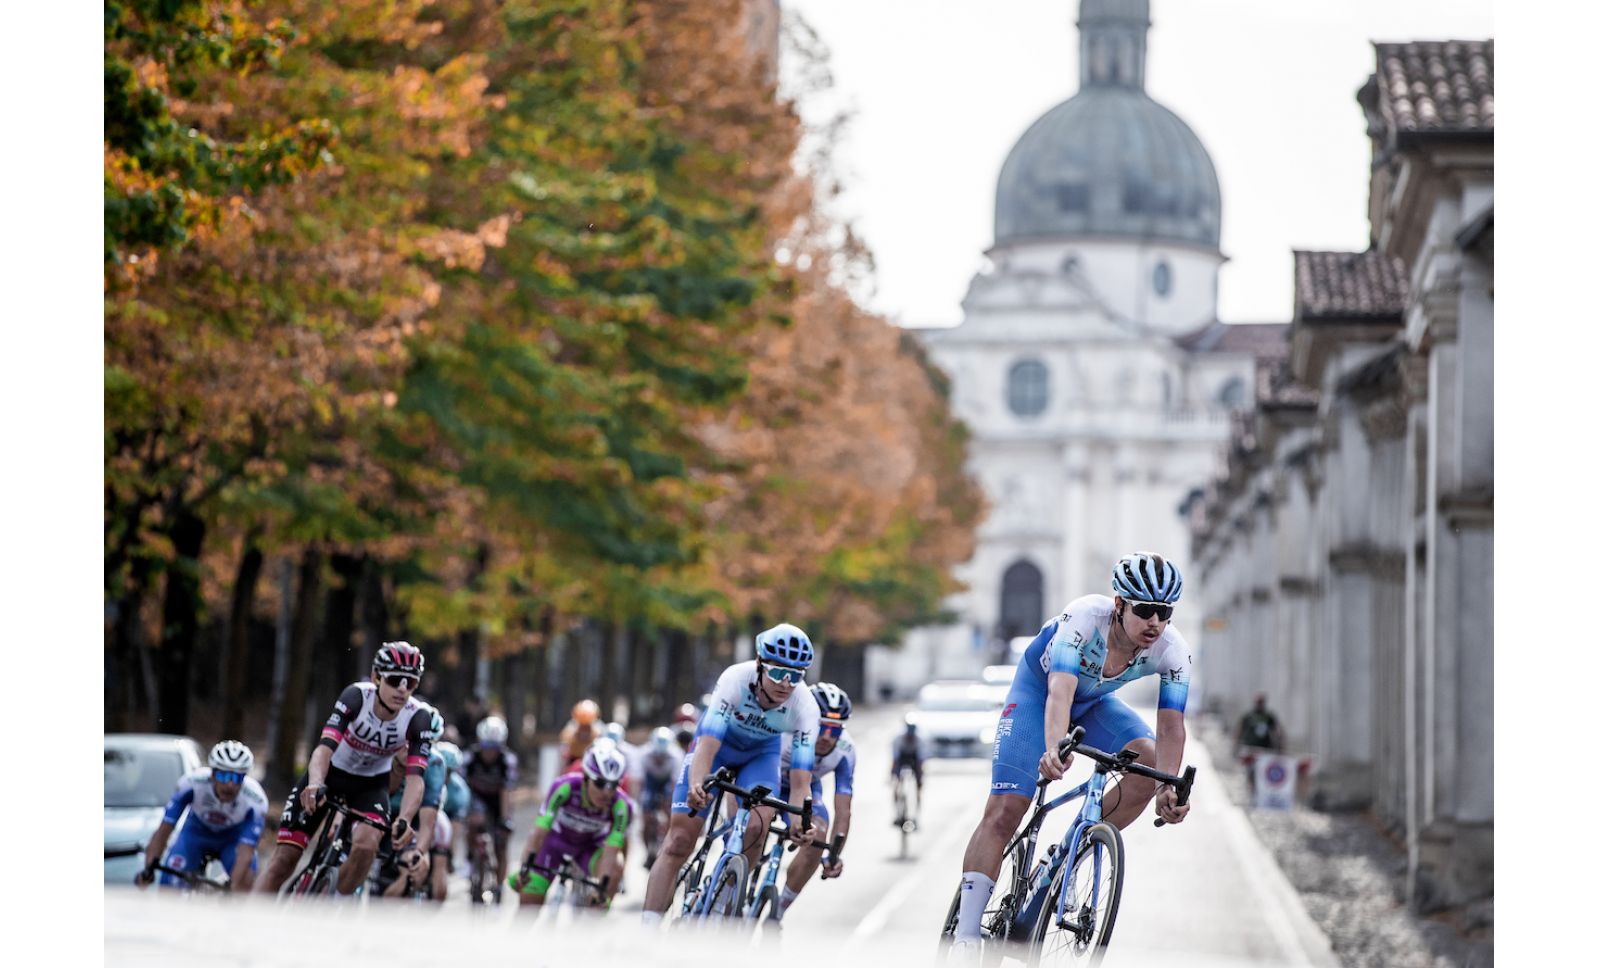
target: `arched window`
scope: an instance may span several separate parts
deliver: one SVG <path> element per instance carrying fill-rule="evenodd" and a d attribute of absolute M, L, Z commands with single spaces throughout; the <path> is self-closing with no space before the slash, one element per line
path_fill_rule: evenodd
<path fill-rule="evenodd" d="M 1018 416 L 1027 417 L 1037 416 L 1046 409 L 1049 394 L 1048 369 L 1040 360 L 1026 359 L 1016 363 L 1010 368 L 1007 384 L 1007 398 L 1010 409 Z"/>
<path fill-rule="evenodd" d="M 1243 380 L 1237 377 L 1233 377 L 1226 381 L 1218 393 L 1218 399 L 1220 403 L 1229 408 L 1236 408 L 1244 406 L 1245 389 Z"/>
<path fill-rule="evenodd" d="M 1043 624 L 1042 574 L 1038 568 L 1026 560 L 1019 560 L 1008 567 L 1002 577 L 998 638 L 1005 640 L 1015 637 L 1036 635 Z"/>
<path fill-rule="evenodd" d="M 1163 259 L 1154 268 L 1152 278 L 1152 286 L 1157 296 L 1166 297 L 1171 293 L 1172 275 L 1170 265 Z"/>

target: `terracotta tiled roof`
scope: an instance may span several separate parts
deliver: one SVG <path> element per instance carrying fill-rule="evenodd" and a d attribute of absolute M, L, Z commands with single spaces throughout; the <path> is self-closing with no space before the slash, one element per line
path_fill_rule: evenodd
<path fill-rule="evenodd" d="M 1335 320 L 1379 320 L 1391 318 L 1398 322 L 1405 306 L 1407 286 L 1403 263 L 1397 258 L 1370 249 L 1360 253 L 1295 250 L 1295 318 L 1300 321 Z"/>
<path fill-rule="evenodd" d="M 1288 323 L 1275 323 L 1227 324 L 1219 322 L 1213 322 L 1204 327 L 1175 338 L 1177 345 L 1193 353 L 1236 353 L 1249 354 L 1257 359 L 1274 358 L 1288 355 Z"/>
<path fill-rule="evenodd" d="M 1378 106 L 1385 120 L 1397 133 L 1437 133 L 1493 132 L 1494 120 L 1493 76 L 1494 72 L 1493 41 L 1418 41 L 1402 43 L 1376 43 Z"/>

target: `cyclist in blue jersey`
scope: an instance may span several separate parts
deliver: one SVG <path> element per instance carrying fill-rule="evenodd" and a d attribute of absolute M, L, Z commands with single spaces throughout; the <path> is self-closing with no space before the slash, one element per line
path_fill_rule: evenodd
<path fill-rule="evenodd" d="M 701 787 L 710 773 L 726 765 L 736 772 L 735 784 L 747 790 L 759 784 L 779 790 L 781 749 L 787 732 L 791 758 L 789 777 L 793 803 L 798 806 L 811 789 L 819 708 L 810 690 L 800 687 L 816 653 L 804 631 L 785 622 L 764 631 L 755 638 L 757 659 L 732 665 L 718 679 L 709 705 L 699 721 L 693 746 L 681 769 L 672 800 L 672 817 L 657 862 L 651 867 L 642 916 L 646 924 L 657 922 L 671 901 L 676 878 L 701 833 L 712 796 Z M 765 826 L 752 822 L 747 850 L 756 854 L 764 840 Z M 812 832 L 796 832 L 799 844 L 810 843 Z"/>
<path fill-rule="evenodd" d="M 1110 597 L 1093 593 L 1071 601 L 1063 613 L 1044 626 L 1022 656 L 996 729 L 989 798 L 965 852 L 953 953 L 977 945 L 981 932 L 981 915 L 992 894 L 1005 846 L 1028 808 L 1039 778 L 1059 779 L 1071 764 L 1057 755 L 1056 747 L 1076 725 L 1085 727 L 1084 745 L 1113 753 L 1125 749 L 1137 752 L 1139 761 L 1169 775 L 1180 771 L 1186 735 L 1184 720 L 1191 658 L 1188 644 L 1169 622 L 1184 585 L 1178 568 L 1157 554 L 1140 552 L 1123 557 L 1113 568 Z M 1130 774 L 1105 793 L 1105 820 L 1124 830 L 1154 798 L 1159 817 L 1169 823 L 1180 823 L 1188 811 L 1171 787 Z M 1161 676 L 1155 734 L 1138 715 L 1111 693 L 1129 682 L 1147 675 Z"/>
<path fill-rule="evenodd" d="M 441 754 L 446 768 L 444 792 L 440 811 L 436 818 L 433 839 L 431 870 L 434 900 L 444 901 L 448 892 L 448 875 L 453 871 L 454 833 L 465 821 L 471 798 L 471 792 L 462 773 L 463 759 L 461 751 L 455 743 L 442 741 L 434 747 Z"/>
<path fill-rule="evenodd" d="M 852 712 L 851 700 L 844 690 L 831 683 L 821 683 L 811 688 L 820 710 L 820 721 L 815 750 L 817 758 L 810 793 L 813 803 L 814 846 L 797 852 L 789 865 L 784 888 L 772 915 L 775 920 L 781 920 L 821 864 L 824 879 L 839 877 L 843 870 L 842 849 L 850 828 L 853 796 L 853 778 L 857 757 L 856 745 L 844 725 Z M 833 811 L 832 816 L 823 800 L 822 779 L 831 774 L 834 779 Z M 786 778 L 779 799 L 791 800 L 789 784 Z M 757 808 L 769 822 L 774 811 L 770 808 Z M 820 846 L 829 844 L 826 864 Z M 787 776 L 787 755 L 783 764 Z"/>
<path fill-rule="evenodd" d="M 415 836 L 410 845 L 398 852 L 393 850 L 391 838 L 385 834 L 380 845 L 380 856 L 388 860 L 378 870 L 378 880 L 383 896 L 397 897 L 431 880 L 431 867 L 436 852 L 434 846 L 440 822 L 449 823 L 440 810 L 446 785 L 448 769 L 443 753 L 435 746 L 429 753 L 428 763 L 424 771 L 424 789 L 413 827 Z M 397 757 L 391 768 L 389 784 L 390 810 L 392 816 L 402 816 L 403 793 L 407 772 L 406 765 Z M 437 709 L 432 709 L 431 730 L 437 735 L 443 735 L 444 723 Z"/>
<path fill-rule="evenodd" d="M 165 867 L 200 873 L 205 856 L 216 856 L 228 871 L 231 888 L 248 892 L 256 870 L 256 850 L 267 816 L 268 800 L 259 782 L 247 775 L 254 764 L 250 749 L 238 741 L 226 740 L 211 748 L 207 766 L 186 774 L 180 780 L 160 823 L 145 850 L 145 869 L 136 875 L 135 883 L 142 888 L 155 880 L 155 865 L 160 861 L 174 827 L 183 819 L 177 840 L 165 859 Z M 183 880 L 164 872 L 160 875 L 162 886 L 182 886 Z"/>

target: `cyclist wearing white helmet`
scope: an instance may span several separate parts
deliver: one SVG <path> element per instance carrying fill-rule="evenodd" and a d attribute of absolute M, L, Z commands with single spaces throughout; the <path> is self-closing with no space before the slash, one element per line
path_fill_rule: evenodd
<path fill-rule="evenodd" d="M 142 888 L 154 880 L 154 869 L 167 845 L 170 835 L 183 817 L 177 840 L 163 862 L 169 868 L 200 873 L 205 856 L 216 856 L 229 872 L 231 888 L 248 892 L 254 879 L 256 850 L 267 816 L 268 800 L 260 783 L 248 775 L 254 763 L 250 749 L 238 741 L 226 740 L 215 745 L 210 752 L 207 765 L 182 776 L 145 851 L 145 867 L 134 880 Z M 163 886 L 182 886 L 182 880 L 164 872 L 160 876 Z"/>
<path fill-rule="evenodd" d="M 479 833 L 485 829 L 491 829 L 501 871 L 506 870 L 511 812 L 510 794 L 518 779 L 518 761 L 515 753 L 506 746 L 509 735 L 508 726 L 500 716 L 490 715 L 479 722 L 476 729 L 477 742 L 464 753 L 463 773 L 472 795 L 467 817 L 469 847 L 476 843 Z"/>
<path fill-rule="evenodd" d="M 613 742 L 603 738 L 592 743 L 582 759 L 580 771 L 561 776 L 551 786 L 542 811 L 528 837 L 522 868 L 507 880 L 523 906 L 541 906 L 564 856 L 570 856 L 589 879 L 609 878 L 603 903 L 608 907 L 621 885 L 623 872 L 622 850 L 636 808 L 621 786 L 628 764 Z"/>
<path fill-rule="evenodd" d="M 645 868 L 649 869 L 654 864 L 670 813 L 671 793 L 685 757 L 670 728 L 663 726 L 653 731 L 650 744 L 640 756 L 641 791 L 640 806 L 644 818 Z"/>
<path fill-rule="evenodd" d="M 433 730 L 435 710 L 416 695 L 426 665 L 421 651 L 405 641 L 383 643 L 374 656 L 370 679 L 351 684 L 341 693 L 325 723 L 306 770 L 291 789 L 280 817 L 276 848 L 255 887 L 257 893 L 275 893 L 294 870 L 328 806 L 326 795 L 339 796 L 350 810 L 379 826 L 388 826 L 394 846 L 402 851 L 413 841 L 415 822 L 424 791 L 424 776 L 433 743 L 440 738 Z M 349 857 L 340 868 L 334 893 L 352 895 L 366 880 L 381 839 L 379 829 L 364 823 L 354 825 Z M 407 774 L 399 814 L 390 816 L 388 776 L 393 758 L 405 756 Z"/>
<path fill-rule="evenodd" d="M 809 689 L 800 687 L 816 653 L 804 631 L 786 622 L 761 632 L 755 639 L 757 658 L 730 666 L 719 678 L 697 728 L 695 741 L 682 769 L 673 796 L 672 817 L 658 860 L 652 867 L 644 905 L 644 922 L 654 924 L 669 905 L 679 870 L 691 854 L 706 820 L 703 810 L 713 799 L 701 786 L 713 771 L 727 765 L 736 772 L 736 785 L 746 789 L 762 784 L 776 791 L 780 785 L 780 752 L 786 741 L 791 749 L 790 783 L 796 807 L 810 791 L 819 718 L 818 706 Z M 747 856 L 753 869 L 764 837 L 756 829 Z M 798 843 L 808 844 L 814 835 L 810 829 L 795 833 Z"/>
<path fill-rule="evenodd" d="M 1085 727 L 1084 745 L 1109 752 L 1132 750 L 1143 763 L 1168 774 L 1179 771 L 1186 737 L 1184 719 L 1191 660 L 1188 643 L 1169 622 L 1184 588 L 1178 568 L 1160 555 L 1142 552 L 1124 556 L 1112 569 L 1110 597 L 1095 593 L 1073 600 L 1061 615 L 1047 623 L 1022 655 L 998 725 L 991 770 L 991 790 L 982 818 L 970 839 L 964 856 L 956 944 L 964 948 L 979 939 L 981 914 L 991 897 L 1005 846 L 1029 806 L 1039 778 L 1059 779 L 1071 763 L 1058 757 L 1056 747 L 1077 726 Z M 1190 808 L 1178 805 L 1174 789 L 1128 774 L 1104 795 L 1105 820 L 1123 830 L 1138 817 L 1154 796 L 1159 817 L 1169 823 L 1180 823 Z M 1111 693 L 1127 683 L 1150 674 L 1161 677 L 1155 734 L 1141 718 Z"/>

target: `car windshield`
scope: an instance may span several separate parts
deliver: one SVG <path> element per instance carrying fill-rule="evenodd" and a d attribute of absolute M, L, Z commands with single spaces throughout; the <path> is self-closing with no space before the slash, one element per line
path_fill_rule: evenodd
<path fill-rule="evenodd" d="M 119 748 L 107 747 L 104 752 L 105 760 L 105 807 L 160 807 L 165 805 L 172 794 L 182 774 L 182 759 L 178 752 L 172 750 Z"/>
<path fill-rule="evenodd" d="M 964 694 L 933 695 L 921 699 L 918 705 L 920 709 L 931 711 L 970 712 L 982 712 L 995 710 L 1001 703 L 993 699 L 982 696 L 975 696 Z"/>

